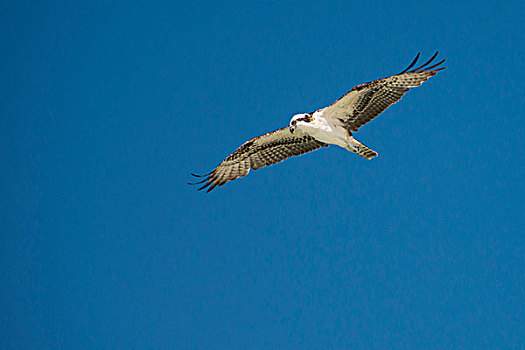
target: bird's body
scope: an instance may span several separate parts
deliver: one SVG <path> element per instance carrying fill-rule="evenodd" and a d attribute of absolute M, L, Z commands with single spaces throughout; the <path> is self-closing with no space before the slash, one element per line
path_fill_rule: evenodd
<path fill-rule="evenodd" d="M 344 147 L 348 144 L 349 135 L 346 129 L 339 125 L 337 125 L 323 116 L 323 111 L 321 110 L 313 113 L 311 122 L 298 123 L 298 127 L 294 132 L 304 133 L 314 137 L 317 140 L 328 144 L 332 144 Z"/>
<path fill-rule="evenodd" d="M 295 131 L 300 133 L 309 135 L 313 137 L 317 140 L 327 144 L 331 144 L 339 146 L 357 154 L 369 160 L 378 154 L 362 144 L 354 138 L 351 132 L 344 127 L 341 123 L 329 118 L 324 115 L 324 110 L 318 110 L 312 114 L 312 121 L 305 123 L 299 122 Z M 371 152 L 363 152 L 366 150 Z"/>
<path fill-rule="evenodd" d="M 355 139 L 352 132 L 356 132 L 362 126 L 376 117 L 392 104 L 400 100 L 403 95 L 412 87 L 420 86 L 426 80 L 444 68 L 436 68 L 446 60 L 443 60 L 427 68 L 437 55 L 437 51 L 434 56 L 424 64 L 414 69 L 410 70 L 418 60 L 420 54 L 402 73 L 356 86 L 332 104 L 315 112 L 298 114 L 294 115 L 288 126 L 252 139 L 246 142 L 222 162 L 209 174 L 203 175 L 204 179 L 197 183 L 205 183 L 200 189 L 208 187 L 207 192 L 230 181 L 247 175 L 251 169 L 256 170 L 262 167 L 278 163 L 292 156 L 300 155 L 332 144 L 342 147 L 367 159 L 375 157 L 377 153 Z"/>

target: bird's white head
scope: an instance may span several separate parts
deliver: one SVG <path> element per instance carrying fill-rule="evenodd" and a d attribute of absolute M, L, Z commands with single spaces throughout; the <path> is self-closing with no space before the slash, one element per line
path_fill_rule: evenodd
<path fill-rule="evenodd" d="M 292 134 L 295 130 L 297 126 L 300 126 L 305 124 L 311 122 L 313 118 L 311 114 L 303 113 L 302 114 L 298 114 L 294 115 L 290 121 L 289 126 L 290 131 Z"/>

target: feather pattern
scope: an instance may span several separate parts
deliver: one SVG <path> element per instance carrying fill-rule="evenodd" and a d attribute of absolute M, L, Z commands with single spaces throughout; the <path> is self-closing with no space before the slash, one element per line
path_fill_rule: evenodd
<path fill-rule="evenodd" d="M 217 186 L 221 186 L 228 182 L 247 175 L 251 169 L 256 170 L 262 167 L 272 165 L 283 161 L 288 158 L 316 150 L 322 147 L 327 147 L 328 145 L 306 134 L 290 133 L 288 126 L 252 139 L 246 142 L 230 155 L 211 172 L 204 175 L 191 174 L 196 177 L 203 177 L 203 180 L 195 183 L 189 183 L 193 185 L 203 184 L 198 190 L 206 189 L 208 193 Z"/>
<path fill-rule="evenodd" d="M 329 106 L 321 110 L 323 116 L 329 120 L 340 122 L 348 131 L 357 131 L 362 126 L 374 119 L 391 105 L 399 101 L 402 97 L 410 88 L 419 86 L 430 77 L 435 75 L 439 71 L 447 67 L 436 68 L 446 60 L 444 59 L 435 64 L 429 66 L 437 56 L 437 51 L 427 62 L 417 68 L 411 69 L 417 62 L 419 58 L 419 53 L 414 60 L 403 72 L 389 77 L 358 85 L 353 88 L 346 94 Z"/>

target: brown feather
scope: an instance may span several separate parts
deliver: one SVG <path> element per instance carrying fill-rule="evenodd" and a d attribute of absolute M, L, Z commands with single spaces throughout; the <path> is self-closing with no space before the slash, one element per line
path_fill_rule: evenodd
<path fill-rule="evenodd" d="M 299 135 L 290 133 L 289 128 L 285 127 L 252 139 L 246 142 L 230 155 L 210 173 L 204 176 L 204 180 L 194 184 L 205 183 L 197 190 L 202 190 L 207 188 L 206 192 L 209 192 L 217 186 L 221 186 L 228 182 L 247 175 L 251 169 L 256 170 L 262 167 L 276 164 L 283 161 L 288 158 L 306 153 L 328 145 L 315 139 L 310 136 L 305 134 Z M 191 174 L 198 177 L 202 177 L 202 175 L 197 175 Z"/>

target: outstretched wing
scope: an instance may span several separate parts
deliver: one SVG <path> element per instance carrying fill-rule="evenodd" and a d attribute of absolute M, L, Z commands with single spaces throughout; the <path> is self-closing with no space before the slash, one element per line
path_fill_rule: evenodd
<path fill-rule="evenodd" d="M 437 51 L 426 63 L 414 69 L 410 70 L 416 63 L 419 57 L 419 52 L 414 60 L 403 72 L 389 77 L 358 85 L 353 88 L 346 94 L 329 106 L 321 110 L 324 117 L 333 121 L 342 123 L 345 128 L 350 131 L 358 131 L 356 130 L 376 117 L 393 104 L 400 100 L 403 95 L 412 87 L 420 86 L 424 82 L 430 77 L 435 75 L 439 71 L 447 67 L 436 68 L 446 60 L 444 59 L 437 63 L 429 66 L 437 56 Z"/>
<path fill-rule="evenodd" d="M 299 135 L 290 133 L 288 126 L 252 139 L 246 142 L 230 155 L 211 172 L 205 175 L 192 175 L 198 177 L 205 177 L 202 181 L 190 184 L 204 184 L 199 190 L 209 187 L 206 192 L 209 192 L 217 186 L 221 186 L 228 182 L 247 175 L 251 169 L 256 170 L 262 167 L 272 165 L 281 162 L 289 157 L 301 155 L 305 153 L 313 151 L 321 147 L 326 147 L 329 145 L 321 142 L 306 134 Z"/>

